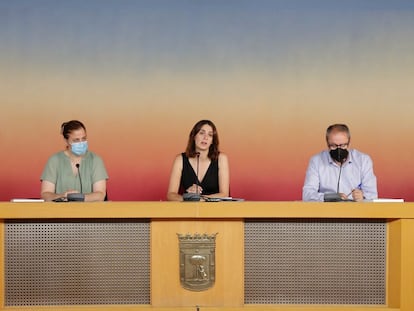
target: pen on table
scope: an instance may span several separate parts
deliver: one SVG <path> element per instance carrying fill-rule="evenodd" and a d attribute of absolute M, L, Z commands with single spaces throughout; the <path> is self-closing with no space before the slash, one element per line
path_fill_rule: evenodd
<path fill-rule="evenodd" d="M 355 189 L 357 189 L 361 190 L 362 183 L 361 183 L 351 191 L 347 196 L 348 198 L 350 196 Z"/>

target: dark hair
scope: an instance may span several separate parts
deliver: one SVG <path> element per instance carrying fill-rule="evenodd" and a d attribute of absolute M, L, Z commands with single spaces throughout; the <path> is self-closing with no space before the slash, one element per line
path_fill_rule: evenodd
<path fill-rule="evenodd" d="M 83 124 L 83 123 L 77 120 L 70 120 L 72 121 L 64 122 L 61 126 L 61 133 L 65 139 L 68 139 L 71 132 L 82 128 L 86 131 L 86 127 Z"/>
<path fill-rule="evenodd" d="M 208 120 L 200 120 L 195 124 L 190 133 L 186 149 L 186 153 L 185 151 L 187 157 L 195 157 L 196 155 L 195 144 L 195 137 L 204 125 L 210 125 L 213 131 L 213 139 L 212 143 L 209 148 L 209 150 L 208 157 L 213 160 L 217 160 L 219 153 L 219 140 L 217 131 L 216 127 L 212 121 Z"/>
<path fill-rule="evenodd" d="M 347 125 L 343 124 L 333 124 L 328 127 L 326 131 L 326 140 L 328 144 L 328 136 L 333 132 L 342 132 L 346 133 L 349 139 L 351 138 L 350 130 L 349 129 Z"/>

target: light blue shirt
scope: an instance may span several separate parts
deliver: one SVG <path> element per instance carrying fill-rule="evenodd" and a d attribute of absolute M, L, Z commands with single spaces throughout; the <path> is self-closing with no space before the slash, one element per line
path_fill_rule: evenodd
<path fill-rule="evenodd" d="M 324 193 L 335 193 L 337 192 L 348 194 L 354 189 L 359 188 L 363 191 L 364 199 L 371 200 L 378 197 L 376 176 L 373 171 L 373 164 L 371 159 L 368 155 L 351 148 L 348 158 L 343 164 L 341 169 L 340 165 L 334 162 L 330 156 L 329 151 L 325 150 L 311 158 L 306 173 L 302 196 L 303 201 L 324 201 Z M 339 180 L 339 191 L 337 191 L 338 181 Z M 340 170 L 341 174 L 339 178 Z"/>

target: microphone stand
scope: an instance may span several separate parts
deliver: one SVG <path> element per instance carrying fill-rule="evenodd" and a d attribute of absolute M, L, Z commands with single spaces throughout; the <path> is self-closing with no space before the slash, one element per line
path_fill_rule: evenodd
<path fill-rule="evenodd" d="M 82 182 L 80 172 L 80 164 L 78 163 L 77 162 L 76 166 L 78 174 L 80 185 L 80 193 L 83 193 L 82 188 Z"/>
<path fill-rule="evenodd" d="M 196 168 L 196 193 L 187 193 L 187 192 L 183 194 L 183 200 L 186 201 L 200 201 L 201 197 L 199 191 L 199 180 L 198 176 L 199 172 L 199 160 L 200 154 L 198 151 L 196 154 L 197 159 Z"/>
<path fill-rule="evenodd" d="M 80 193 L 71 193 L 67 194 L 67 200 L 70 201 L 84 201 L 85 199 L 85 197 L 83 193 L 81 176 L 80 173 L 80 164 L 78 163 L 77 162 L 76 166 L 78 174 L 80 185 Z"/>
<path fill-rule="evenodd" d="M 199 190 L 199 177 L 198 179 L 199 173 L 199 162 L 200 154 L 201 153 L 197 152 L 197 156 L 196 173 L 196 194 L 199 198 L 200 197 Z"/>
<path fill-rule="evenodd" d="M 340 169 L 337 184 L 337 192 L 335 193 L 325 193 L 324 196 L 324 202 L 337 202 L 346 201 L 342 199 L 339 193 L 339 188 L 341 175 L 343 163 L 344 163 L 345 159 L 342 161 L 340 161 Z"/>
<path fill-rule="evenodd" d="M 340 178 L 341 178 L 342 167 L 343 163 L 341 161 L 339 174 L 338 178 L 337 187 L 337 193 L 339 193 Z"/>

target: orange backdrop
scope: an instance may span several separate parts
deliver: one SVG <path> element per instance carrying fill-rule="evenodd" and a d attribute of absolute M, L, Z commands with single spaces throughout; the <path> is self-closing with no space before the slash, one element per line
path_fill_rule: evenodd
<path fill-rule="evenodd" d="M 47 158 L 65 146 L 59 131 L 62 122 L 72 119 L 82 120 L 87 126 L 90 149 L 103 157 L 109 174 L 108 189 L 110 200 L 165 200 L 170 170 L 174 156 L 184 150 L 190 129 L 199 119 L 211 119 L 218 127 L 221 150 L 230 157 L 232 195 L 250 200 L 301 200 L 301 191 L 309 157 L 325 148 L 324 133 L 327 126 L 337 122 L 349 124 L 352 134 L 351 146 L 371 155 L 378 181 L 379 196 L 414 200 L 412 159 L 414 151 L 411 135 L 414 131 L 413 79 L 414 57 L 414 10 L 405 0 L 386 4 L 366 2 L 320 1 L 294 1 L 288 4 L 276 1 L 182 1 L 178 0 L 164 1 L 72 1 L 68 3 L 19 0 L 1 4 L 0 46 L 0 135 L 1 151 L 0 200 L 9 200 L 14 197 L 39 197 L 39 178 Z"/>

